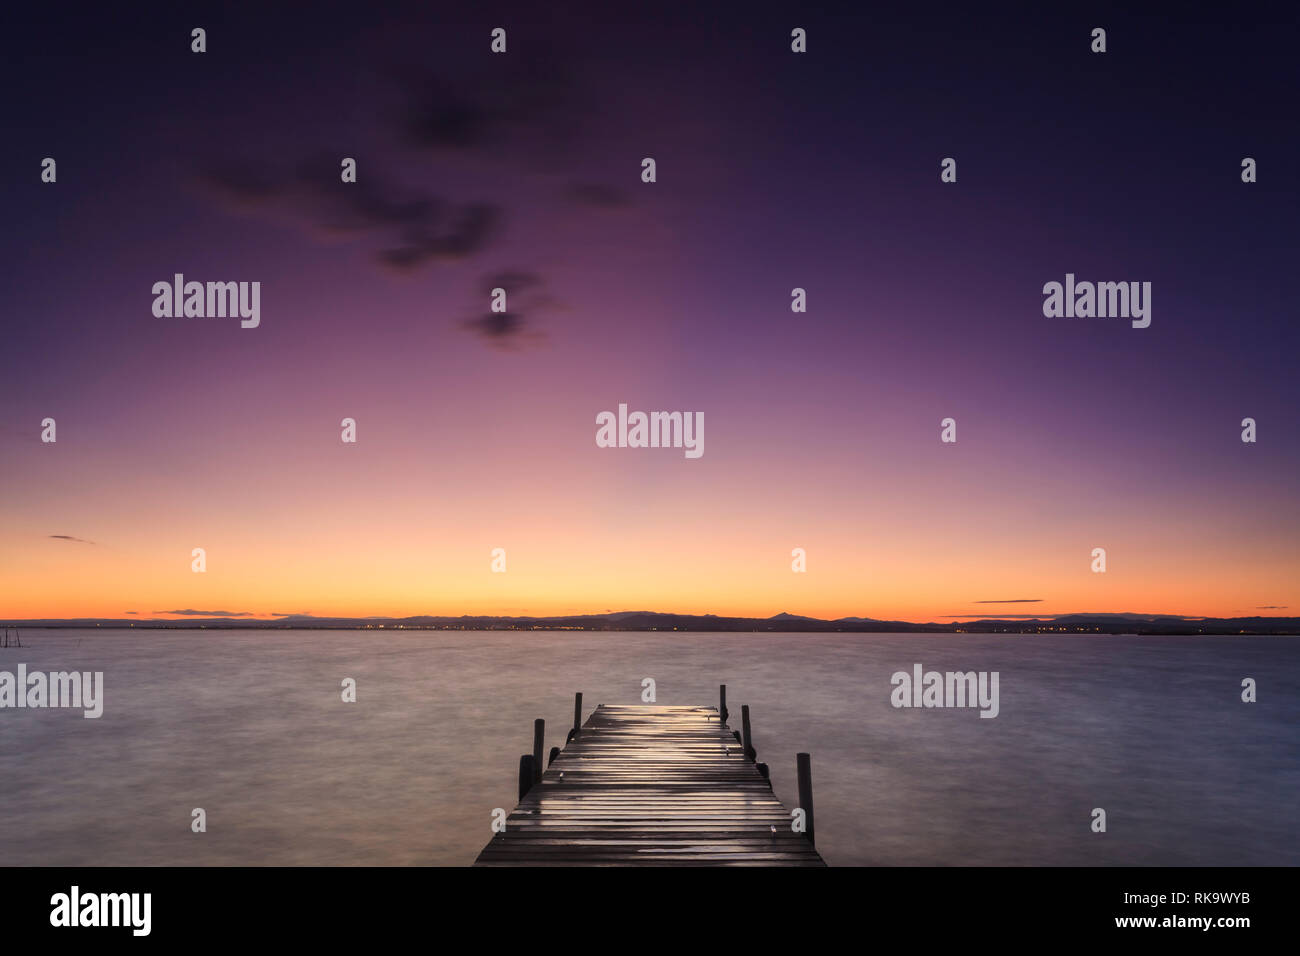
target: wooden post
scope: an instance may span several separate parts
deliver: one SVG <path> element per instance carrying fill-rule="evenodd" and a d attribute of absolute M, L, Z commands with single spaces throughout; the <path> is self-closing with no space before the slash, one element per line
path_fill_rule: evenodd
<path fill-rule="evenodd" d="M 561 751 L 558 746 L 553 746 L 550 751 L 547 763 L 548 768 L 559 755 Z"/>
<path fill-rule="evenodd" d="M 534 731 L 533 754 L 534 783 L 540 782 L 543 770 L 542 757 L 544 745 L 544 719 L 539 718 L 534 721 Z"/>
<path fill-rule="evenodd" d="M 573 733 L 575 735 L 580 733 L 582 721 L 582 692 L 575 693 Z"/>
<path fill-rule="evenodd" d="M 743 734 L 742 741 L 746 757 L 752 760 L 756 760 L 756 751 L 753 746 L 751 729 L 749 705 L 742 705 L 742 728 Z"/>
<path fill-rule="evenodd" d="M 815 845 L 814 817 L 810 757 L 809 753 L 797 753 L 797 767 L 799 802 L 799 806 L 805 812 L 806 835 L 811 844 Z"/>
<path fill-rule="evenodd" d="M 518 786 L 519 790 L 518 792 L 519 800 L 522 801 L 532 787 L 534 778 L 533 765 L 533 757 L 529 754 L 525 754 L 520 756 Z"/>
<path fill-rule="evenodd" d="M 720 697 L 719 709 L 720 719 L 723 724 L 727 723 L 728 715 L 728 711 L 726 701 L 726 685 L 721 683 L 719 691 Z"/>

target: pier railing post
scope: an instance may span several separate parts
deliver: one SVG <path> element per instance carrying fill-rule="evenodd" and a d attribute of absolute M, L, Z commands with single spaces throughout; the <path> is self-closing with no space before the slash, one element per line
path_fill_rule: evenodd
<path fill-rule="evenodd" d="M 550 750 L 547 762 L 548 767 L 552 764 L 559 755 L 562 750 L 557 746 L 553 746 Z"/>
<path fill-rule="evenodd" d="M 806 828 L 805 833 L 810 843 L 815 846 L 814 815 L 810 759 L 810 755 L 806 753 L 797 753 L 797 768 L 799 803 L 799 807 L 804 811 Z"/>
<path fill-rule="evenodd" d="M 583 695 L 580 691 L 575 694 L 573 731 L 573 735 L 577 735 L 581 733 L 582 713 L 582 701 Z"/>
<path fill-rule="evenodd" d="M 542 758 L 544 745 L 544 731 L 545 723 L 544 719 L 539 718 L 534 721 L 533 759 L 534 783 L 541 782 L 543 770 Z"/>
<path fill-rule="evenodd" d="M 525 754 L 520 756 L 518 786 L 518 797 L 519 801 L 523 800 L 533 785 L 534 779 L 533 758 L 531 754 Z"/>
<path fill-rule="evenodd" d="M 753 746 L 751 729 L 749 705 L 742 705 L 742 743 L 746 757 L 751 760 L 756 760 L 756 751 Z"/>
<path fill-rule="evenodd" d="M 719 709 L 720 719 L 723 724 L 726 724 L 728 717 L 728 712 L 726 700 L 726 684 L 721 684 L 719 688 Z"/>

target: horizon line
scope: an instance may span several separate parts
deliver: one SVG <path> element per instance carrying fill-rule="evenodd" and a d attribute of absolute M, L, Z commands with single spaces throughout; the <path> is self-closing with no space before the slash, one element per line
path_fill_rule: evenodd
<path fill-rule="evenodd" d="M 189 609 L 173 612 L 153 612 L 159 616 L 117 617 L 89 616 L 80 617 L 0 618 L 0 626 L 75 626 L 81 624 L 133 626 L 146 625 L 193 626 L 224 625 L 245 626 L 328 623 L 334 626 L 388 624 L 478 622 L 532 623 L 541 625 L 582 620 L 617 624 L 617 619 L 642 617 L 686 621 L 768 624 L 776 622 L 806 622 L 811 625 L 891 625 L 948 630 L 965 625 L 993 624 L 1050 625 L 1069 620 L 1081 625 L 1084 620 L 1103 622 L 1161 622 L 1195 624 L 1199 622 L 1286 622 L 1300 627 L 1300 617 L 1281 615 L 1264 616 L 1259 614 L 1224 617 L 1153 612 L 1119 612 L 1081 611 L 1052 614 L 1009 614 L 986 616 L 960 614 L 938 615 L 939 620 L 913 621 L 852 615 L 835 618 L 822 618 L 783 611 L 764 617 L 750 615 L 630 610 L 537 615 L 521 614 L 435 614 L 347 616 L 305 613 L 260 615 L 254 612 L 208 612 Z"/>

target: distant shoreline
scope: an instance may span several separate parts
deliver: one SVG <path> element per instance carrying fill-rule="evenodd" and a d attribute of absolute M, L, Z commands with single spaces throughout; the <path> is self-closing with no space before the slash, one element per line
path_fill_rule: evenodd
<path fill-rule="evenodd" d="M 753 633 L 867 633 L 1081 635 L 1134 636 L 1300 636 L 1300 618 L 1264 617 L 1222 618 L 1198 618 L 1153 614 L 1076 614 L 1018 620 L 991 618 L 949 623 L 889 621 L 862 618 L 820 619 L 782 613 L 766 619 L 648 612 L 622 612 L 608 614 L 537 617 L 460 616 L 420 616 L 404 618 L 317 618 L 301 615 L 267 619 L 244 617 L 197 617 L 177 620 L 150 618 L 137 621 L 105 618 L 8 620 L 9 626 L 34 629 L 213 630 L 384 630 L 445 631 L 523 631 Z"/>

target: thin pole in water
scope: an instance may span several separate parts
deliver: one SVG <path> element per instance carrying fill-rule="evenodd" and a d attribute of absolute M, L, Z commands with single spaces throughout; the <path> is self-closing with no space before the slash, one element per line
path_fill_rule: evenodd
<path fill-rule="evenodd" d="M 805 833 L 810 843 L 815 846 L 814 817 L 810 757 L 809 753 L 797 753 L 797 771 L 800 808 L 804 811 L 806 828 Z"/>
<path fill-rule="evenodd" d="M 545 723 L 544 719 L 538 718 L 534 723 L 533 761 L 534 773 L 534 783 L 540 783 L 543 771 L 542 757 L 544 745 L 544 729 Z"/>
<path fill-rule="evenodd" d="M 525 754 L 520 756 L 518 786 L 519 790 L 518 794 L 518 798 L 521 802 L 530 790 L 533 783 L 533 758 L 531 754 Z"/>

